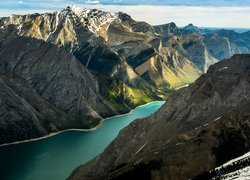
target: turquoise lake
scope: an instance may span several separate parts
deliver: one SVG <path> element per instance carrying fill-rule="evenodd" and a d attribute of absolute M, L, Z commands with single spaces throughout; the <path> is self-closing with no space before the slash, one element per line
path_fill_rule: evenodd
<path fill-rule="evenodd" d="M 74 169 L 81 164 L 85 163 L 101 153 L 107 146 L 118 134 L 120 130 L 136 119 L 146 117 L 158 110 L 164 103 L 163 101 L 160 102 L 156 101 L 143 106 L 138 107 L 130 113 L 117 117 L 109 118 L 103 122 L 102 126 L 96 130 L 87 132 L 79 131 L 67 131 L 45 139 L 0 147 L 0 179 L 7 180 L 61 180 L 67 178 Z"/>

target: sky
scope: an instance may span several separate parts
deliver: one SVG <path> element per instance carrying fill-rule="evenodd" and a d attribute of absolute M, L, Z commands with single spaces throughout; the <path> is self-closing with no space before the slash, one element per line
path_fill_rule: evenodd
<path fill-rule="evenodd" d="M 117 12 L 121 11 L 129 14 L 136 20 L 141 21 L 145 21 L 153 25 L 163 24 L 171 22 L 175 22 L 180 27 L 184 26 L 190 23 L 202 27 L 250 28 L 250 0 L 0 0 L 0 17 L 9 16 L 12 14 L 25 14 L 38 12 L 39 13 L 59 11 L 65 8 L 69 5 L 73 5 L 82 6 L 88 8 L 95 8 L 111 12 Z"/>

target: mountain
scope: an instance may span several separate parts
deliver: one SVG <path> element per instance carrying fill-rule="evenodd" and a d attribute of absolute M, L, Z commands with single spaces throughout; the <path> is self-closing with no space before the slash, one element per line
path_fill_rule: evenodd
<path fill-rule="evenodd" d="M 115 77 L 134 88 L 156 91 L 160 96 L 165 95 L 169 90 L 192 82 L 200 76 L 202 72 L 205 72 L 211 64 L 223 59 L 228 58 L 237 53 L 249 53 L 248 36 L 243 34 L 238 34 L 233 38 L 225 37 L 221 32 L 216 39 L 214 33 L 210 34 L 195 33 L 194 29 L 200 29 L 192 24 L 180 30 L 173 22 L 168 24 L 152 26 L 145 22 L 139 22 L 134 20 L 127 14 L 121 12 L 117 13 L 104 12 L 96 9 L 88 9 L 74 6 L 70 6 L 60 12 L 40 14 L 20 15 L 14 15 L 0 19 L 0 27 L 6 31 L 13 31 L 21 36 L 26 36 L 42 40 L 56 45 L 75 55 L 78 60 L 86 67 L 91 70 L 105 75 L 111 77 Z"/>
<path fill-rule="evenodd" d="M 217 31 L 216 29 L 202 28 L 196 26 L 191 23 L 181 29 L 182 32 L 183 30 L 186 31 L 196 33 L 202 35 L 209 34 L 213 34 Z"/>
<path fill-rule="evenodd" d="M 68 128 L 92 128 L 103 118 L 127 112 L 137 106 L 155 100 L 166 99 L 172 90 L 195 81 L 202 73 L 207 71 L 209 66 L 219 61 L 224 57 L 229 57 L 235 53 L 247 53 L 249 49 L 248 38 L 250 33 L 236 34 L 226 31 L 219 32 L 211 36 L 198 34 L 191 31 L 184 31 L 180 29 L 173 23 L 155 26 L 142 22 L 135 21 L 127 14 L 121 12 L 115 13 L 104 12 L 96 9 L 88 9 L 74 6 L 70 6 L 58 12 L 40 14 L 14 15 L 0 19 L 0 67 L 6 80 L 8 76 L 23 80 L 23 85 L 35 92 L 29 96 L 31 100 L 34 93 L 51 107 L 68 116 L 75 123 L 69 123 L 65 121 L 65 125 L 61 126 L 53 122 L 53 127 L 43 131 L 40 135 Z M 17 119 L 9 114 L 8 119 L 2 119 L 10 124 Z M 27 102 L 31 108 L 37 103 Z M 10 98 L 14 97 L 18 93 L 14 91 Z M 35 133 L 29 138 L 40 136 Z M 46 118 L 39 118 L 42 123 Z M 17 133 L 25 133 L 23 129 Z M 6 122 L 2 125 L 5 130 Z M 29 109 L 22 109 L 22 113 Z M 36 109 L 39 114 L 41 109 Z M 18 86 L 13 82 L 12 86 Z M 21 114 L 18 109 L 17 114 Z M 18 122 L 15 127 L 19 127 Z"/>
<path fill-rule="evenodd" d="M 235 54 L 249 54 L 250 52 L 249 40 L 250 36 L 249 32 L 239 33 L 238 33 L 233 30 L 221 29 L 213 30 L 201 28 L 198 27 L 193 25 L 194 24 L 190 24 L 181 29 L 181 33 L 185 35 L 188 34 L 194 34 L 202 39 L 202 42 L 206 48 L 207 51 L 206 54 L 211 57 L 208 59 L 215 59 L 214 60 L 210 61 L 213 62 L 229 58 Z M 206 69 L 205 67 L 205 71 L 210 64 L 212 63 L 208 63 Z M 205 66 L 203 65 L 201 64 L 201 66 Z M 206 62 L 205 65 L 206 67 Z"/>
<path fill-rule="evenodd" d="M 109 13 L 94 9 L 91 10 L 74 6 L 70 6 L 60 12 L 40 14 L 22 15 L 15 15 L 1 19 L 0 27 L 7 31 L 13 31 L 21 36 L 26 36 L 43 40 L 56 45 L 75 55 L 78 60 L 86 67 L 91 70 L 105 75 L 111 77 L 115 77 L 132 87 L 144 90 L 152 90 L 159 89 L 159 94 L 165 94 L 169 89 L 173 89 L 177 87 L 194 81 L 202 73 L 191 61 L 187 56 L 183 57 L 182 53 L 172 47 L 169 47 L 170 43 L 166 43 L 167 39 L 156 35 L 153 27 L 147 23 L 134 21 L 129 15 L 122 13 Z"/>
<path fill-rule="evenodd" d="M 242 33 L 238 33 L 233 30 L 221 29 L 213 30 L 201 28 L 198 27 L 193 25 L 194 24 L 190 24 L 181 29 L 182 34 L 190 34 L 194 33 L 196 34 L 204 37 L 204 43 L 212 57 L 218 60 L 226 59 L 229 58 L 235 54 L 249 54 L 250 50 L 249 40 L 250 36 L 249 31 L 247 32 Z"/>
<path fill-rule="evenodd" d="M 151 92 L 151 93 L 130 87 L 115 78 L 111 79 L 107 77 L 98 75 L 94 75 L 81 64 L 74 56 L 63 49 L 43 41 L 27 37 L 21 37 L 14 34 L 7 34 L 0 30 L 0 72 L 1 86 L 0 91 L 2 95 L 0 99 L 1 104 L 0 113 L 1 130 L 0 143 L 4 143 L 38 137 L 54 132 L 65 129 L 74 128 L 88 128 L 95 127 L 101 119 L 129 111 L 136 106 L 153 100 L 159 98 Z"/>
<path fill-rule="evenodd" d="M 191 23 L 181 29 L 188 31 L 189 31 L 200 34 L 205 34 L 201 31 L 203 30 L 199 28 L 200 27 L 195 26 Z"/>
<path fill-rule="evenodd" d="M 154 114 L 142 121 L 137 119 L 120 132 L 118 136 L 104 151 L 104 152 L 86 164 L 81 166 L 74 170 L 69 179 L 166 179 L 189 179 L 219 166 L 231 159 L 235 158 L 249 151 L 250 147 L 250 78 L 249 74 L 250 68 L 250 55 L 235 55 L 230 59 L 218 62 L 210 67 L 205 75 L 204 74 L 188 87 L 182 88 L 171 93 L 165 104 Z"/>
<path fill-rule="evenodd" d="M 173 89 L 182 84 L 186 84 L 195 80 L 201 73 L 200 71 L 206 72 L 207 68 L 212 64 L 220 60 L 231 57 L 233 54 L 244 53 L 249 53 L 249 37 L 247 33 L 237 33 L 233 34 L 227 29 L 223 34 L 216 31 L 199 33 L 202 29 L 190 24 L 182 29 L 179 29 L 173 22 L 168 24 L 152 26 L 145 22 L 138 22 L 134 20 L 127 14 L 121 12 L 117 13 L 104 12 L 96 9 L 88 9 L 74 6 L 70 6 L 60 12 L 40 14 L 20 15 L 14 15 L 0 19 L 0 27 L 8 31 L 11 30 L 22 36 L 27 36 L 43 40 L 47 42 L 55 44 L 60 47 L 64 47 L 67 51 L 74 54 L 81 62 L 85 66 L 89 69 L 99 72 L 108 76 L 114 76 L 133 87 L 137 87 L 138 83 L 144 81 L 143 83 L 139 83 L 144 90 L 145 86 L 149 88 L 159 88 L 164 84 L 169 89 Z M 180 83 L 172 84 L 172 79 L 177 79 Z M 182 67 L 189 63 L 189 71 Z M 167 57 L 161 54 L 166 54 L 166 51 L 170 51 Z M 161 70 L 156 72 L 154 66 Z M 169 39 L 175 43 L 167 43 Z M 175 48 L 176 43 L 179 43 L 178 48 Z M 177 56 L 175 59 L 171 56 Z M 218 37 L 213 37 L 218 34 Z M 193 37 L 196 40 L 192 41 Z"/>
<path fill-rule="evenodd" d="M 156 33 L 161 34 L 166 36 L 169 35 L 180 35 L 180 30 L 176 25 L 174 22 L 169 23 L 167 24 L 154 26 L 154 29 Z"/>
<path fill-rule="evenodd" d="M 205 35 L 205 43 L 211 55 L 217 59 L 221 59 L 230 58 L 232 55 L 237 54 L 249 54 L 250 52 L 250 34 L 249 32 L 241 33 L 236 33 L 235 31 L 231 30 L 222 30 L 224 29 L 216 31 L 214 34 L 211 34 Z"/>

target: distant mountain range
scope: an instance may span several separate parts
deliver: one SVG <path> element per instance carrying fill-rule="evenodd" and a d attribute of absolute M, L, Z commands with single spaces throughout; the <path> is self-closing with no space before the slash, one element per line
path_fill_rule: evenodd
<path fill-rule="evenodd" d="M 189 24 L 188 25 L 181 28 L 181 29 L 190 30 L 194 32 L 198 30 L 198 32 L 202 33 L 203 34 L 215 33 L 215 32 L 223 29 L 228 30 L 232 30 L 236 32 L 237 33 L 244 33 L 250 31 L 250 29 L 244 28 L 227 28 L 223 27 L 225 28 L 221 27 L 220 28 L 218 27 L 200 27 L 196 26 L 191 23 Z"/>
<path fill-rule="evenodd" d="M 1 107 L 0 112 L 1 132 L 0 143 L 3 143 L 38 137 L 67 128 L 90 128 L 96 126 L 101 119 L 121 113 L 127 112 L 136 106 L 150 101 L 166 99 L 171 91 L 179 87 L 193 82 L 213 64 L 223 59 L 228 58 L 235 54 L 250 53 L 250 32 L 239 33 L 229 30 L 220 30 L 213 33 L 199 33 L 192 27 L 180 29 L 173 23 L 156 26 L 152 26 L 145 22 L 138 22 L 134 20 L 127 14 L 121 12 L 117 13 L 110 13 L 95 9 L 88 9 L 74 6 L 70 6 L 60 12 L 23 15 L 14 15 L 0 19 L 0 73 L 1 85 L 0 90 L 2 94 L 0 98 Z"/>

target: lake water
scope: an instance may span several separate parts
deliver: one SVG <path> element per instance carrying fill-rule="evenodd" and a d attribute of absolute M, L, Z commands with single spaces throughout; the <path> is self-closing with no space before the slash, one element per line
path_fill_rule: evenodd
<path fill-rule="evenodd" d="M 86 162 L 102 152 L 109 143 L 118 135 L 119 131 L 133 121 L 134 119 L 147 117 L 161 107 L 164 102 L 151 102 L 153 103 L 138 107 L 130 113 L 122 116 L 110 118 L 103 122 L 103 125 L 95 131 L 84 132 L 82 131 L 69 131 L 44 139 L 36 141 L 17 144 L 0 147 L 0 179 L 7 180 L 61 180 L 67 178 L 70 174 L 77 166 Z"/>

